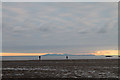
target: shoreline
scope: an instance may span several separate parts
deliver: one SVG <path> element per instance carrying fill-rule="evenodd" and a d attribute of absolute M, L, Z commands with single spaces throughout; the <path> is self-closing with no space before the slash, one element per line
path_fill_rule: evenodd
<path fill-rule="evenodd" d="M 2 72 L 3 78 L 118 78 L 118 59 L 80 59 L 78 60 L 34 60 L 18 61 L 3 61 L 2 64 Z"/>
<path fill-rule="evenodd" d="M 85 60 L 83 61 L 89 60 L 93 61 L 91 60 L 95 61 L 93 60 L 120 60 L 120 59 L 112 58 L 107 58 L 105 59 L 48 59 L 44 60 L 46 59 L 42 60 L 2 60 L 2 62 L 12 62 L 16 61 L 14 62 L 27 61 L 79 61 L 77 60 L 82 61 Z"/>

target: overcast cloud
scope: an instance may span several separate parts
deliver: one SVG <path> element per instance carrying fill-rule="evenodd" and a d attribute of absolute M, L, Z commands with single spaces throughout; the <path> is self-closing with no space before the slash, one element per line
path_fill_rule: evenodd
<path fill-rule="evenodd" d="M 84 3 L 80 2 L 76 3 L 76 2 L 72 3 L 68 2 L 64 3 L 63 2 L 55 3 L 45 3 L 41 2 L 37 3 L 26 3 L 24 2 L 20 3 L 13 2 L 15 3 L 3 3 L 3 52 L 52 52 L 61 53 L 59 52 L 68 53 L 73 53 L 75 54 L 84 52 L 88 52 L 96 50 L 117 49 L 118 39 L 118 27 L 117 23 L 118 19 L 118 10 L 117 12 L 118 7 L 117 3 L 91 3 L 93 2 Z"/>

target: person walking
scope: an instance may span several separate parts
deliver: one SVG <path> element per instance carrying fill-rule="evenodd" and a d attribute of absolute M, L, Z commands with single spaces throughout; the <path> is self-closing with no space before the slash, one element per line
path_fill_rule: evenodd
<path fill-rule="evenodd" d="M 39 60 L 41 60 L 41 56 L 39 56 Z"/>
<path fill-rule="evenodd" d="M 68 56 L 66 56 L 66 59 L 68 59 Z"/>

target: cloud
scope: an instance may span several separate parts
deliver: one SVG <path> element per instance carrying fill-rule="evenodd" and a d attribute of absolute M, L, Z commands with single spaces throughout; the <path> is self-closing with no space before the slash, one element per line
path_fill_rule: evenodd
<path fill-rule="evenodd" d="M 100 24 L 101 18 L 105 18 L 104 17 L 103 14 L 106 14 L 104 13 L 101 12 L 107 9 L 105 8 L 98 8 L 102 5 L 111 6 L 108 4 L 98 4 L 98 6 L 96 7 L 88 3 L 87 4 L 83 3 L 84 4 L 75 3 L 73 4 L 69 3 L 61 5 L 61 3 L 57 4 L 59 3 L 54 4 L 52 3 L 47 6 L 46 4 L 40 4 L 40 6 L 39 6 L 38 2 L 35 6 L 35 4 L 28 4 L 22 3 L 22 5 L 21 7 L 19 3 L 18 7 L 17 5 L 9 5 L 9 3 L 6 4 L 6 6 L 4 3 L 3 7 L 4 9 L 4 4 L 5 6 L 5 9 L 9 11 L 9 14 L 8 11 L 5 15 L 10 16 L 7 18 L 12 19 L 11 23 L 7 23 L 9 24 L 7 25 L 11 24 L 10 25 L 15 27 L 20 26 L 26 30 L 28 29 L 28 30 L 32 29 L 31 30 L 37 29 L 36 30 L 41 26 L 41 27 L 45 25 L 48 27 L 49 26 L 53 28 L 59 29 L 63 29 L 59 27 L 63 27 L 64 29 L 59 31 L 67 30 L 69 27 L 70 26 L 74 27 L 74 29 L 78 30 L 78 28 L 84 27 L 88 27 L 89 29 L 94 28 Z M 14 17 L 11 15 L 16 14 L 16 16 Z M 44 8 L 35 8 L 37 7 L 42 7 Z M 111 10 L 110 14 L 113 13 Z M 79 6 L 84 6 L 82 7 L 77 7 Z M 105 21 L 103 19 L 101 20 Z M 21 29 L 19 30 L 24 30 L 22 29 Z M 113 14 L 111 15 L 114 16 Z M 49 10 L 48 8 L 49 6 Z M 91 12 L 90 10 L 91 8 Z M 14 7 L 15 6 L 17 7 Z M 26 7 L 27 6 L 29 7 Z M 57 6 L 59 7 L 56 7 Z M 17 23 L 14 23 L 15 22 Z M 52 24 L 54 25 L 51 25 Z"/>
<path fill-rule="evenodd" d="M 99 33 L 103 33 L 101 34 L 107 33 L 106 29 L 105 28 L 101 28 L 98 32 Z"/>
<path fill-rule="evenodd" d="M 35 45 L 71 45 L 90 44 L 99 44 L 97 43 L 102 44 L 106 43 L 107 38 L 108 39 L 112 41 L 107 42 L 108 44 L 115 43 L 117 37 L 116 32 L 117 34 L 117 3 L 3 3 L 3 44 L 7 46 L 11 45 L 17 45 L 15 46 L 21 45 L 23 46 L 28 45 L 30 46 Z M 104 38 L 104 40 L 101 40 L 97 38 L 99 37 L 100 38 Z M 106 34 L 107 32 L 107 36 L 111 36 L 106 38 Z M 102 32 L 103 36 L 98 35 L 101 34 Z M 114 36 L 115 38 L 111 37 Z M 91 43 L 89 42 L 92 41 Z"/>
<path fill-rule="evenodd" d="M 98 33 L 102 33 L 102 34 L 111 32 L 112 30 L 113 32 L 115 28 L 116 31 L 114 32 L 117 32 L 118 25 L 117 24 L 117 20 L 109 20 L 109 21 L 105 23 L 105 25 L 101 27 L 98 31 Z"/>
<path fill-rule="evenodd" d="M 82 34 L 87 34 L 89 32 L 85 31 L 83 31 L 78 33 Z"/>

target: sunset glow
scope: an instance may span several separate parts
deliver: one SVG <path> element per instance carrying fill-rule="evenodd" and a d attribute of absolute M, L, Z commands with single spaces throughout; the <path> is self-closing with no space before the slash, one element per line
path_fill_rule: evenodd
<path fill-rule="evenodd" d="M 100 50 L 102 51 L 97 51 L 94 53 L 91 54 L 98 55 L 118 55 L 118 50 Z"/>
<path fill-rule="evenodd" d="M 63 53 L 2 53 L 2 56 L 39 56 L 47 54 L 65 54 Z M 90 54 L 97 55 L 118 55 L 118 50 L 103 50 L 99 51 L 95 51 L 94 53 L 90 53 Z M 79 53 L 79 55 L 80 55 L 80 54 Z"/>
<path fill-rule="evenodd" d="M 55 54 L 53 53 L 2 53 L 2 56 L 39 56 L 47 54 Z M 58 54 L 64 54 L 62 53 L 55 53 Z"/>

